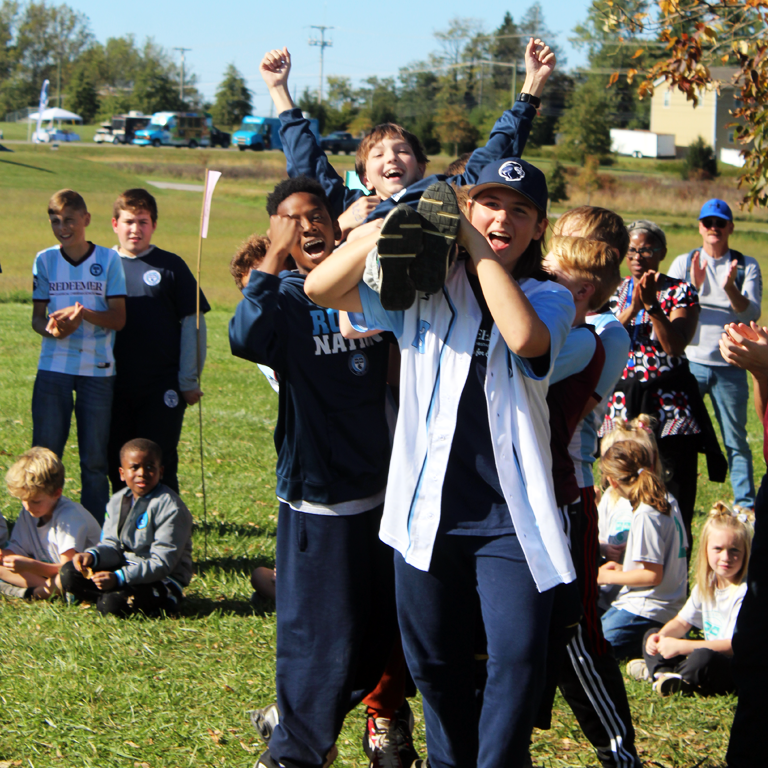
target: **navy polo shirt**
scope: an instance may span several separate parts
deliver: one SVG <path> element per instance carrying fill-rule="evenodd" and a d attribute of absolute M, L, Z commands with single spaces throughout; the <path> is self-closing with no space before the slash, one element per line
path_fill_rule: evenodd
<path fill-rule="evenodd" d="M 440 532 L 450 534 L 492 536 L 515 533 L 512 519 L 501 488 L 493 451 L 484 386 L 486 374 L 488 351 L 493 322 L 477 276 L 467 272 L 467 276 L 482 312 L 482 321 L 477 335 L 471 365 L 458 408 L 456 426 L 442 491 Z"/>
<path fill-rule="evenodd" d="M 187 264 L 177 255 L 155 247 L 141 257 L 121 256 L 126 282 L 126 326 L 117 333 L 114 351 L 116 363 L 116 388 L 146 390 L 156 387 L 178 388 L 182 318 L 196 313 L 197 283 Z M 211 308 L 201 291 L 201 312 L 208 312 Z"/>

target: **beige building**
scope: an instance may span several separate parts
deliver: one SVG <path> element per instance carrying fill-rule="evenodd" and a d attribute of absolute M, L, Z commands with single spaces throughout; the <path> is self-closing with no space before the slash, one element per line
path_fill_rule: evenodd
<path fill-rule="evenodd" d="M 651 115 L 650 130 L 655 133 L 674 134 L 677 156 L 684 155 L 688 146 L 700 136 L 714 149 L 716 157 L 721 158 L 722 150 L 731 155 L 744 147 L 735 141 L 734 129 L 725 126 L 735 121 L 732 113 L 739 105 L 738 92 L 730 82 L 737 69 L 730 67 L 714 67 L 710 69 L 713 79 L 720 82 L 720 94 L 713 85 L 699 92 L 699 105 L 694 108 L 692 102 L 687 100 L 685 94 L 676 89 L 670 90 L 661 79 L 655 83 L 655 90 L 651 100 Z"/>

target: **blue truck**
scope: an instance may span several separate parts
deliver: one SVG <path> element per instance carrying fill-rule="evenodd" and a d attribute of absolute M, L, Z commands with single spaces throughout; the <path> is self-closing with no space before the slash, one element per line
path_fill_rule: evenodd
<path fill-rule="evenodd" d="M 250 149 L 257 151 L 262 151 L 268 149 L 282 150 L 283 148 L 279 133 L 280 123 L 279 118 L 270 118 L 250 115 L 244 118 L 240 127 L 232 136 L 232 145 L 237 147 L 241 152 Z M 319 125 L 317 119 L 310 119 L 310 128 L 319 140 Z"/>

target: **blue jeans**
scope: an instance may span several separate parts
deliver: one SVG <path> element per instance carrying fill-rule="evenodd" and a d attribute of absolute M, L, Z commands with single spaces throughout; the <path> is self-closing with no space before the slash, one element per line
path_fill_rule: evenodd
<path fill-rule="evenodd" d="M 114 377 L 101 377 L 79 376 L 39 370 L 35 380 L 32 399 L 33 445 L 45 447 L 62 457 L 69 434 L 73 406 L 75 411 L 81 474 L 81 503 L 102 525 L 109 495 L 107 450 L 114 385 Z"/>
<path fill-rule="evenodd" d="M 710 366 L 689 362 L 690 369 L 697 380 L 702 398 L 706 393 L 710 395 L 716 418 L 719 424 L 727 455 L 731 483 L 734 495 L 734 503 L 750 508 L 754 508 L 755 492 L 753 473 L 752 455 L 747 438 L 747 409 L 749 401 L 749 391 L 746 371 L 730 366 Z"/>
<path fill-rule="evenodd" d="M 489 537 L 438 534 L 428 573 L 407 564 L 399 552 L 395 556 L 397 606 L 404 651 L 411 675 L 422 694 L 430 768 L 513 768 L 524 764 L 546 676 L 547 646 L 554 591 L 538 592 L 516 535 Z M 475 695 L 477 680 L 475 654 L 483 625 L 487 639 L 487 680 L 479 712 Z"/>
<path fill-rule="evenodd" d="M 602 624 L 604 636 L 612 645 L 616 659 L 633 658 L 641 658 L 643 654 L 643 639 L 648 629 L 659 629 L 665 623 L 646 618 L 622 609 L 611 607 L 602 617 Z"/>

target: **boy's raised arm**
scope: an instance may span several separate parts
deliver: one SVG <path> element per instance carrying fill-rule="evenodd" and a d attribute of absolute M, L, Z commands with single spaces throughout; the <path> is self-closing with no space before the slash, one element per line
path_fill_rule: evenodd
<path fill-rule="evenodd" d="M 260 65 L 260 72 L 267 86 L 281 121 L 280 133 L 286 159 L 288 176 L 292 178 L 303 175 L 319 181 L 330 201 L 333 213 L 338 217 L 353 203 L 363 195 L 362 190 L 348 190 L 343 180 L 331 165 L 310 128 L 309 122 L 296 107 L 290 95 L 288 83 L 292 60 L 286 47 L 282 49 L 274 49 L 266 53 Z"/>
<path fill-rule="evenodd" d="M 477 149 L 472 153 L 462 177 L 465 184 L 474 184 L 481 170 L 491 162 L 507 157 L 521 157 L 530 131 L 532 121 L 536 114 L 536 108 L 530 103 L 516 101 L 511 109 L 504 112 L 491 131 L 489 139 L 485 146 Z M 554 52 L 539 39 L 530 38 L 525 51 L 526 78 L 521 92 L 540 99 L 545 85 L 555 68 L 556 60 Z"/>

